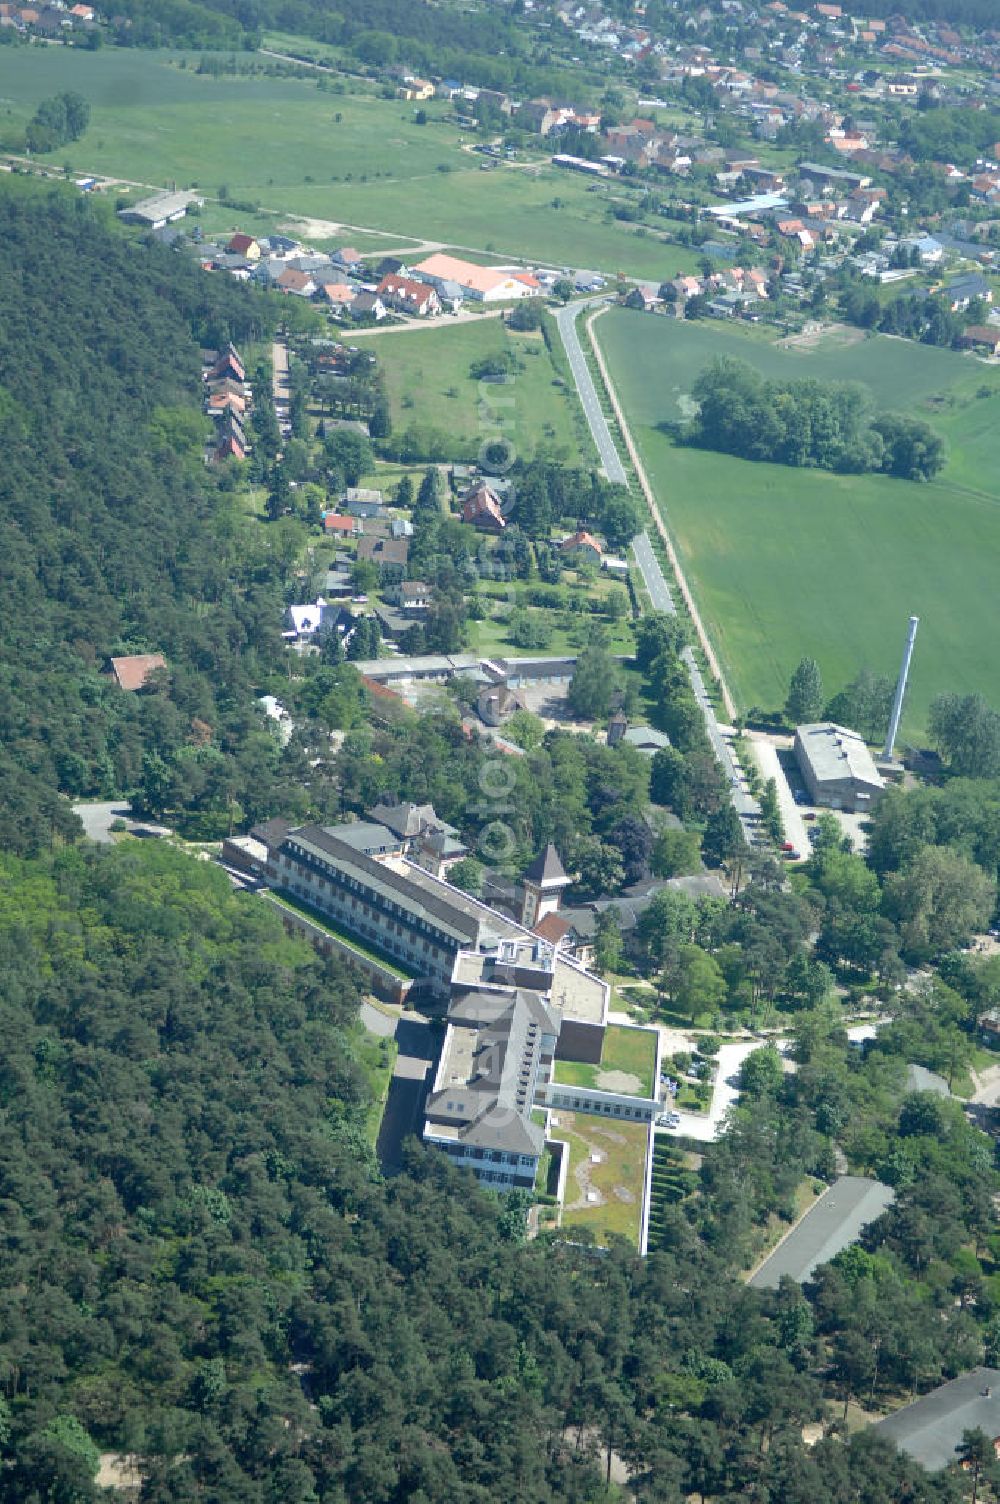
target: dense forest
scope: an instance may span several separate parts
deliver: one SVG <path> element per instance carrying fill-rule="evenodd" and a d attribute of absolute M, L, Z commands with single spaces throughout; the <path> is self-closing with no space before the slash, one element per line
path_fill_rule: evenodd
<path fill-rule="evenodd" d="M 281 612 L 290 560 L 279 529 L 263 531 L 246 522 L 231 484 L 206 472 L 202 457 L 207 421 L 201 413 L 199 348 L 232 338 L 242 345 L 261 336 L 272 315 L 268 305 L 224 279 L 206 277 L 188 260 L 154 244 L 138 244 L 107 224 L 100 208 L 74 195 L 16 192 L 16 179 L 0 196 L 0 438 L 4 459 L 0 475 L 0 830 L 5 846 L 32 851 L 72 829 L 72 816 L 51 794 L 110 796 L 137 786 L 148 757 L 179 759 L 207 833 L 231 817 L 235 805 L 253 818 L 281 807 L 283 776 L 275 746 L 254 703 L 254 685 L 282 661 Z M 169 666 L 163 682 L 149 694 L 123 695 L 103 671 L 111 654 L 162 652 Z"/>
<path fill-rule="evenodd" d="M 258 900 L 234 895 L 222 874 L 172 849 L 132 842 L 103 855 L 72 849 L 29 862 L 5 858 L 0 886 L 3 1005 L 0 1009 L 0 1189 L 5 1227 L 0 1323 L 0 1495 L 5 1504 L 87 1504 L 99 1450 L 127 1450 L 142 1459 L 145 1504 L 308 1504 L 591 1500 L 607 1497 L 594 1453 L 610 1443 L 636 1472 L 639 1498 L 677 1504 L 694 1490 L 717 1501 L 828 1504 L 949 1501 L 959 1496 L 950 1478 L 930 1480 L 868 1436 L 802 1448 L 799 1428 L 821 1412 L 820 1378 L 837 1393 L 893 1391 L 973 1361 L 982 1350 L 973 1306 L 953 1302 L 957 1281 L 983 1314 L 994 1298 L 962 1247 L 972 1227 L 981 1252 L 991 1236 L 989 1159 L 959 1113 L 901 1096 L 898 1067 L 886 1053 L 850 1067 L 830 1019 L 805 1014 L 799 1026 L 800 1076 L 783 1081 L 763 1064 L 747 1082 L 751 1103 L 705 1168 L 703 1198 L 668 1214 L 657 1252 L 640 1262 L 623 1245 L 596 1259 L 584 1243 L 523 1245 L 522 1214 L 485 1195 L 436 1157 L 414 1153 L 407 1174 L 383 1185 L 364 1134 L 369 1081 L 352 980 L 285 936 Z M 852 1119 L 851 1153 L 894 1176 L 901 1202 L 867 1252 L 841 1256 L 805 1297 L 792 1286 L 762 1300 L 731 1274 L 753 1223 L 787 1201 L 802 1169 L 823 1171 L 832 1134 Z"/>

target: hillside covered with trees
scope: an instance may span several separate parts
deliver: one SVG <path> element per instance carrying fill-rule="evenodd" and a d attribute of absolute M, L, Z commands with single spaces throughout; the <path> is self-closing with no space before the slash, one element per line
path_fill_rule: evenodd
<path fill-rule="evenodd" d="M 821 1383 L 872 1389 L 872 1343 L 883 1343 L 880 1393 L 954 1369 L 981 1351 L 973 1317 L 953 1305 L 948 1278 L 974 1278 L 957 1256 L 968 1224 L 988 1239 L 988 1171 L 973 1133 L 944 1104 L 932 1117 L 900 1102 L 889 1063 L 849 1077 L 830 1029 L 803 1027 L 799 1078 L 756 1072 L 750 1105 L 706 1168 L 700 1213 L 669 1212 L 658 1251 L 642 1262 L 622 1244 L 599 1259 L 583 1244 L 523 1243 L 523 1218 L 436 1158 L 415 1152 L 407 1173 L 383 1185 L 364 1131 L 372 1078 L 352 980 L 289 938 L 259 900 L 233 894 L 223 874 L 169 848 L 131 842 L 104 854 L 73 849 L 26 863 L 6 857 L 0 875 L 0 1190 L 5 1234 L 0 1323 L 0 1498 L 6 1504 L 84 1504 L 99 1497 L 92 1480 L 99 1450 L 125 1450 L 140 1457 L 145 1504 L 382 1504 L 606 1499 L 597 1451 L 610 1443 L 637 1473 L 639 1498 L 677 1504 L 689 1496 L 823 1504 L 951 1501 L 952 1480 L 931 1480 L 867 1436 L 802 1448 L 800 1426 L 820 1414 Z M 836 1117 L 864 1108 L 871 1126 L 857 1153 L 893 1162 L 902 1197 L 879 1254 L 844 1256 L 807 1301 L 793 1288 L 762 1300 L 731 1273 L 751 1223 L 788 1199 L 799 1171 L 821 1168 Z M 944 1217 L 923 1210 L 944 1175 L 951 1183 Z M 941 1318 L 928 1329 L 922 1302 L 930 1300 Z M 924 1270 L 920 1299 L 907 1282 Z"/>
<path fill-rule="evenodd" d="M 0 193 L 0 781 L 0 834 L 6 847 L 35 851 L 76 824 L 52 795 L 108 797 L 139 784 L 147 757 L 179 758 L 187 770 L 189 791 L 210 819 L 242 798 L 253 817 L 282 775 L 253 696 L 262 674 L 281 663 L 282 588 L 290 561 L 280 548 L 281 532 L 250 527 L 228 482 L 208 473 L 201 458 L 207 423 L 201 412 L 199 347 L 260 337 L 272 314 L 267 304 L 156 244 L 138 245 L 109 225 L 101 208 L 72 195 L 17 191 L 16 179 Z M 156 692 L 124 695 L 103 671 L 111 654 L 162 652 L 169 669 Z"/>

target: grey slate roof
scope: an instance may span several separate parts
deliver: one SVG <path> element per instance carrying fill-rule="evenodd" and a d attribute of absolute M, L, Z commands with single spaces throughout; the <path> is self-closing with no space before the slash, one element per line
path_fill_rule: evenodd
<path fill-rule="evenodd" d="M 561 883 L 567 881 L 567 874 L 554 846 L 550 841 L 541 854 L 533 860 L 524 873 L 525 879 L 540 884 Z"/>
<path fill-rule="evenodd" d="M 512 992 L 470 992 L 449 1008 L 449 1024 L 435 1085 L 427 1103 L 426 1116 L 430 1134 L 438 1125 L 452 1128 L 462 1143 L 483 1149 L 498 1149 L 509 1153 L 540 1155 L 545 1133 L 531 1118 L 534 1086 L 546 1039 L 551 1050 L 559 1033 L 559 1023 L 537 992 L 519 989 Z"/>
<path fill-rule="evenodd" d="M 883 1213 L 894 1202 L 895 1194 L 891 1188 L 877 1181 L 862 1177 L 843 1176 L 827 1189 L 801 1220 L 777 1247 L 749 1281 L 750 1287 L 758 1289 L 776 1289 L 781 1278 L 787 1276 L 801 1284 L 808 1280 L 816 1268 L 856 1241 L 864 1227 Z"/>
<path fill-rule="evenodd" d="M 875 1425 L 873 1429 L 878 1436 L 893 1442 L 917 1462 L 929 1470 L 939 1470 L 956 1461 L 955 1448 L 961 1441 L 963 1431 L 981 1429 L 992 1441 L 1000 1437 L 1000 1369 L 977 1367 L 904 1407 Z"/>

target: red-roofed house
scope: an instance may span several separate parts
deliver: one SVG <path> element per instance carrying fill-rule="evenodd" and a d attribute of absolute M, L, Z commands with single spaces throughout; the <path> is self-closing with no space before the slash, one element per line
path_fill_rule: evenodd
<path fill-rule="evenodd" d="M 417 316 L 423 317 L 441 312 L 441 303 L 435 288 L 430 284 L 388 273 L 382 279 L 376 291 L 380 298 L 398 311 L 411 313 Z"/>
<path fill-rule="evenodd" d="M 462 522 L 470 524 L 483 531 L 499 533 L 506 527 L 506 521 L 503 515 L 500 500 L 495 491 L 485 484 L 480 484 L 470 491 L 463 503 Z"/>
<path fill-rule="evenodd" d="M 346 536 L 353 535 L 359 530 L 359 522 L 357 518 L 332 512 L 327 512 L 324 517 L 324 532 L 331 534 L 337 534 Z"/>
<path fill-rule="evenodd" d="M 229 345 L 225 351 L 221 352 L 206 374 L 207 381 L 230 379 L 241 384 L 245 381 L 245 368 L 238 354 L 233 346 Z"/>
<path fill-rule="evenodd" d="M 261 255 L 261 248 L 254 237 L 246 233 L 238 232 L 232 236 L 227 246 L 227 250 L 232 253 L 238 255 L 251 262 L 259 260 Z"/>
<path fill-rule="evenodd" d="M 112 676 L 120 689 L 131 692 L 141 690 L 149 678 L 155 671 L 166 667 L 166 660 L 160 653 L 131 655 L 111 658 L 110 663 Z"/>
<path fill-rule="evenodd" d="M 599 565 L 602 557 L 602 549 L 597 540 L 588 531 L 580 530 L 560 543 L 559 551 L 562 558 L 572 563 L 593 562 Z"/>

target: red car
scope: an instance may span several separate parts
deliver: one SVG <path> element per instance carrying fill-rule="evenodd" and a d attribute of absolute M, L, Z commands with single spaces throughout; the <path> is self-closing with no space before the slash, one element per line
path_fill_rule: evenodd
<path fill-rule="evenodd" d="M 791 841 L 784 841 L 781 846 L 781 850 L 784 852 L 790 852 L 794 850 L 794 843 Z"/>

